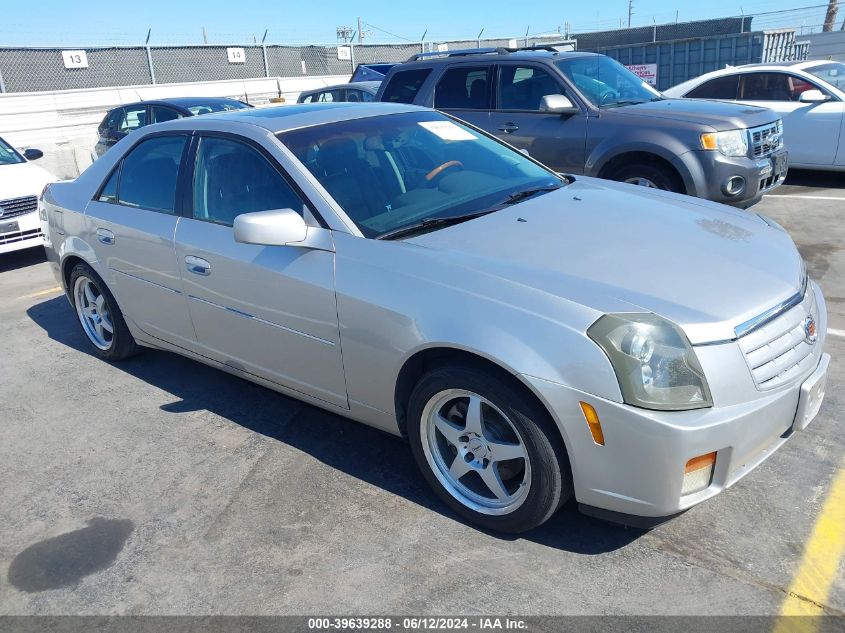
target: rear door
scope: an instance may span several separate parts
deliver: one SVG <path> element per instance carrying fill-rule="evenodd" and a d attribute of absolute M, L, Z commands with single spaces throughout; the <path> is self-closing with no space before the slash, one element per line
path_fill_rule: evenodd
<path fill-rule="evenodd" d="M 177 185 L 182 174 L 189 138 L 188 134 L 166 134 L 147 137 L 130 150 L 116 166 L 86 210 L 91 235 L 86 239 L 93 247 L 107 282 L 124 314 L 148 334 L 189 349 L 195 339 L 181 287 L 181 276 L 174 249 L 174 235 L 179 219 L 177 212 Z"/>
<path fill-rule="evenodd" d="M 737 99 L 740 102 L 770 108 L 779 114 L 783 120 L 785 144 L 792 164 L 825 166 L 833 164 L 836 156 L 843 119 L 843 102 L 832 99 L 821 103 L 806 103 L 799 101 L 801 92 L 817 89 L 828 95 L 826 90 L 794 74 L 785 72 L 751 72 L 740 75 Z"/>
<path fill-rule="evenodd" d="M 499 65 L 495 94 L 495 108 L 490 118 L 490 131 L 508 143 L 525 150 L 534 158 L 559 172 L 583 173 L 584 167 L 587 130 L 587 114 L 584 110 L 575 114 L 558 114 L 539 111 L 542 96 L 561 94 L 577 105 L 578 101 L 565 87 L 558 78 L 541 65 L 522 62 L 506 62 Z"/>
<path fill-rule="evenodd" d="M 493 64 L 459 64 L 448 67 L 439 78 L 435 86 L 433 99 L 434 107 L 484 130 L 489 130 L 492 88 Z"/>
<path fill-rule="evenodd" d="M 306 204 L 275 162 L 257 143 L 235 135 L 203 134 L 199 135 L 191 162 L 196 166 L 190 189 L 190 214 L 179 223 L 176 234 L 176 252 L 201 355 L 344 408 L 348 407 L 341 352 L 334 284 L 334 252 L 291 246 L 262 246 L 235 242 L 231 225 L 240 213 L 289 208 L 304 214 Z"/>

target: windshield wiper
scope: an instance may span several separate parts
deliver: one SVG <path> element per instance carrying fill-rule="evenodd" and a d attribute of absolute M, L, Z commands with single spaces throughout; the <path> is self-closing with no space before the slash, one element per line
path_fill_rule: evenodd
<path fill-rule="evenodd" d="M 380 235 L 375 239 L 385 240 L 389 240 L 424 232 L 438 228 L 454 225 L 492 213 L 495 209 L 484 210 L 484 211 L 454 216 L 438 218 L 427 218 L 413 224 L 398 228 Z"/>
<path fill-rule="evenodd" d="M 510 194 L 501 204 L 506 206 L 511 205 L 541 193 L 544 193 L 554 191 L 564 186 L 559 184 L 557 185 L 523 190 Z"/>

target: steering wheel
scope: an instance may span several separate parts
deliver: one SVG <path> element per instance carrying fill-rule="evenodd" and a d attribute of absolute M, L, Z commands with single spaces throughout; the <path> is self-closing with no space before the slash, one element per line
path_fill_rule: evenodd
<path fill-rule="evenodd" d="M 463 164 L 459 161 L 455 160 L 450 160 L 436 167 L 426 174 L 425 180 L 430 182 L 442 172 L 447 169 L 454 167 L 462 169 L 464 168 Z"/>
<path fill-rule="evenodd" d="M 613 103 L 614 101 L 618 100 L 620 95 L 616 90 L 609 89 L 599 94 L 599 105 L 604 105 L 609 103 Z"/>

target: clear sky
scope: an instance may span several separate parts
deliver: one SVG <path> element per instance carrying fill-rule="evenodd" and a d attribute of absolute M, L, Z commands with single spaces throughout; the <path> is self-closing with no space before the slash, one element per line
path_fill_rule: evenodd
<path fill-rule="evenodd" d="M 381 42 L 399 41 L 403 38 L 416 41 L 428 30 L 427 41 L 475 37 L 483 27 L 485 36 L 510 37 L 554 31 L 568 22 L 574 32 L 618 28 L 622 19 L 627 23 L 628 0 L 528 0 L 487 0 L 483 2 L 460 0 L 382 0 L 354 2 L 335 0 L 302 1 L 278 0 L 78 0 L 0 0 L 0 46 L 106 45 L 143 43 L 148 28 L 152 29 L 151 44 L 202 44 L 204 26 L 210 44 L 249 43 L 269 29 L 267 43 L 334 43 L 336 26 L 346 25 L 356 28 L 359 15 L 365 24 L 366 41 Z M 799 27 L 819 29 L 827 0 L 709 0 L 701 3 L 688 0 L 634 0 L 632 26 L 675 21 L 676 12 L 684 20 L 788 10 L 784 13 L 757 16 L 753 25 L 758 28 Z M 838 21 L 845 19 L 845 7 L 842 7 Z"/>

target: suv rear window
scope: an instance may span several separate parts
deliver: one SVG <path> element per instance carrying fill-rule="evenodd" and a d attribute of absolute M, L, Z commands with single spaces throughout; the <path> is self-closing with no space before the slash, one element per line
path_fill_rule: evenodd
<path fill-rule="evenodd" d="M 418 91 L 431 72 L 431 68 L 422 68 L 397 72 L 390 79 L 382 95 L 381 100 L 385 102 L 402 103 L 412 104 Z"/>

